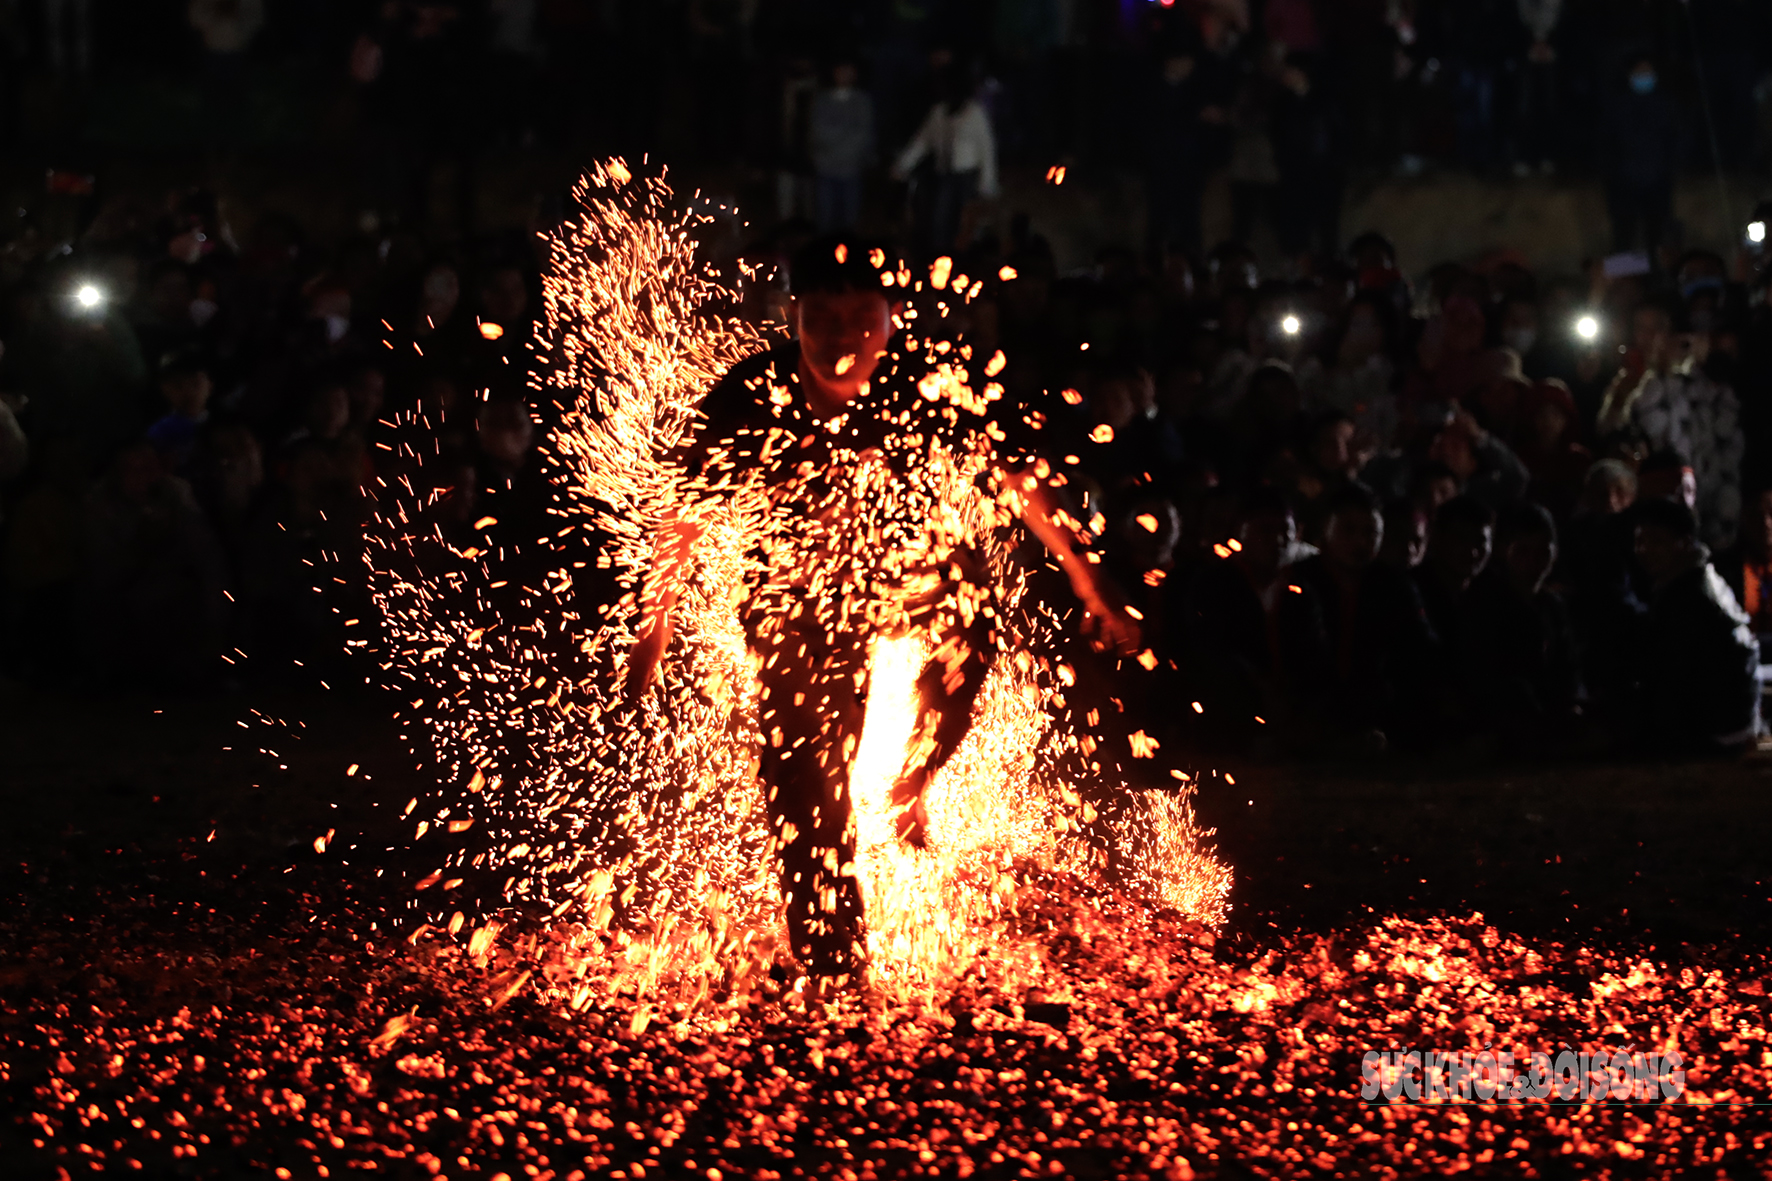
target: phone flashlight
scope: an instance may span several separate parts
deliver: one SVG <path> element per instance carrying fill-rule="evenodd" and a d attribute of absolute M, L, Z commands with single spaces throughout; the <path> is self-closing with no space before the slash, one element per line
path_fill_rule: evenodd
<path fill-rule="evenodd" d="M 79 284 L 73 294 L 73 300 L 78 309 L 84 312 L 94 312 L 100 309 L 105 302 L 105 295 L 101 288 L 90 282 Z"/>
<path fill-rule="evenodd" d="M 1589 313 L 1580 316 L 1575 320 L 1574 327 L 1575 334 L 1584 341 L 1593 342 L 1599 337 L 1600 325 L 1598 319 Z"/>
<path fill-rule="evenodd" d="M 1297 314 L 1287 313 L 1279 320 L 1279 326 L 1283 334 L 1289 337 L 1296 337 L 1300 332 L 1303 325 Z"/>
<path fill-rule="evenodd" d="M 1762 220 L 1755 220 L 1748 223 L 1745 234 L 1747 242 L 1756 246 L 1765 243 L 1767 232 L 1767 223 Z"/>

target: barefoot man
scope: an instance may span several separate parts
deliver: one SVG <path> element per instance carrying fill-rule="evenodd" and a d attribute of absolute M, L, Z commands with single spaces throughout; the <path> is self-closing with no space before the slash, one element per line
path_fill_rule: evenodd
<path fill-rule="evenodd" d="M 811 976 L 837 980 L 858 970 L 862 946 L 862 900 L 854 869 L 856 839 L 847 782 L 863 719 L 870 643 L 877 637 L 921 629 L 935 651 L 917 684 L 919 715 L 909 755 L 891 793 L 898 835 L 916 846 L 925 841 L 924 788 L 961 739 L 998 642 L 997 590 L 979 553 L 949 524 L 930 476 L 935 455 L 987 455 L 990 490 L 1041 540 L 1063 569 L 1082 604 L 1084 626 L 1100 647 L 1130 654 L 1139 647 L 1139 627 L 1104 574 L 1077 552 L 1077 522 L 1060 508 L 1051 469 L 1026 448 L 1010 456 L 1002 427 L 985 416 L 983 358 L 972 359 L 970 385 L 926 383 L 929 342 L 907 340 L 897 283 L 900 261 L 884 244 L 854 237 L 826 237 L 800 250 L 791 266 L 793 340 L 738 364 L 710 391 L 702 407 L 705 419 L 677 455 L 685 473 L 678 512 L 661 528 L 626 677 L 630 699 L 645 691 L 668 644 L 673 613 L 699 536 L 693 506 L 747 486 L 766 490 L 770 509 L 740 612 L 750 647 L 761 662 L 759 714 L 763 738 L 759 770 L 780 855 L 780 877 L 793 952 Z"/>

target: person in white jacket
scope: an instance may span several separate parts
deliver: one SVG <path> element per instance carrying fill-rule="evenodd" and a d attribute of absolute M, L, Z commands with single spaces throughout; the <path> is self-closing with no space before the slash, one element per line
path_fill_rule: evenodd
<path fill-rule="evenodd" d="M 996 146 L 989 115 L 977 96 L 976 87 L 957 73 L 950 81 L 948 97 L 936 103 L 894 164 L 893 177 L 901 181 L 914 178 L 913 199 L 920 245 L 934 254 L 956 249 L 962 211 L 975 198 L 994 198 L 1000 192 Z"/>

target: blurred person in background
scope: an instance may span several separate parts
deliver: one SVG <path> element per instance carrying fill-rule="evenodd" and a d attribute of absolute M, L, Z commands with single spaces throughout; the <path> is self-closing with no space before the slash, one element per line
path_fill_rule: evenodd
<path fill-rule="evenodd" d="M 1528 493 L 1533 500 L 1549 509 L 1556 520 L 1566 522 L 1574 512 L 1593 458 L 1588 448 L 1580 442 L 1581 425 L 1574 399 L 1567 386 L 1557 379 L 1537 381 L 1521 404 L 1514 449 L 1531 475 Z"/>
<path fill-rule="evenodd" d="M 1750 622 L 1722 577 L 1711 565 L 1693 513 L 1677 500 L 1644 501 L 1635 512 L 1635 557 L 1652 587 L 1641 642 L 1636 651 L 1638 696 L 1632 737 L 1653 750 L 1674 754 L 1732 753 L 1751 746 L 1760 728 L 1759 647 Z"/>
<path fill-rule="evenodd" d="M 1713 564 L 1733 592 L 1749 619 L 1756 636 L 1760 637 L 1763 653 L 1772 657 L 1772 644 L 1767 641 L 1772 635 L 1772 488 L 1759 488 L 1748 499 L 1736 546 L 1713 556 Z"/>
<path fill-rule="evenodd" d="M 858 87 L 859 73 L 856 62 L 840 58 L 831 69 L 831 85 L 817 94 L 810 111 L 808 141 L 815 188 L 814 204 L 817 228 L 824 233 L 853 229 L 860 220 L 863 171 L 872 163 L 875 152 L 875 122 L 872 98 Z"/>
<path fill-rule="evenodd" d="M 1377 560 L 1394 571 L 1407 575 L 1419 565 L 1425 555 L 1429 532 L 1430 513 L 1412 499 L 1400 496 L 1392 496 L 1384 502 L 1382 538 Z"/>
<path fill-rule="evenodd" d="M 1224 558 L 1205 560 L 1188 592 L 1180 622 L 1186 654 L 1181 662 L 1189 677 L 1189 689 L 1203 703 L 1213 731 L 1211 741 L 1227 743 L 1232 749 L 1247 749 L 1268 723 L 1289 730 L 1320 695 L 1324 661 L 1321 617 L 1315 599 L 1297 587 L 1288 570 L 1297 553 L 1295 524 L 1285 497 L 1273 488 L 1259 487 L 1243 496 L 1235 549 L 1221 548 Z"/>
<path fill-rule="evenodd" d="M 1555 42 L 1564 7 L 1564 0 L 1516 0 L 1519 18 L 1528 40 L 1518 78 L 1516 176 L 1527 175 L 1533 168 L 1546 175 L 1553 173 L 1561 155 L 1562 141 L 1560 62 Z"/>
<path fill-rule="evenodd" d="M 1407 564 L 1379 560 L 1391 536 L 1378 499 L 1360 484 L 1347 484 L 1330 497 L 1321 551 L 1294 566 L 1294 579 L 1317 599 L 1324 624 L 1329 667 L 1325 696 L 1318 706 L 1326 719 L 1359 750 L 1376 751 L 1392 745 L 1412 746 L 1422 739 L 1426 720 L 1422 706 L 1431 699 L 1430 682 L 1438 645 Z M 1407 517 L 1411 525 L 1420 518 L 1411 507 Z M 1400 532 L 1405 555 L 1412 541 Z"/>
<path fill-rule="evenodd" d="M 1475 685 L 1471 698 L 1504 749 L 1538 753 L 1571 736 L 1585 696 L 1574 633 L 1563 598 L 1545 585 L 1557 558 L 1556 525 L 1543 506 L 1523 501 L 1506 508 L 1498 517 L 1494 558 L 1486 571 L 1473 582 L 1470 596 Z"/>
<path fill-rule="evenodd" d="M 1642 247 L 1653 263 L 1666 240 L 1672 216 L 1673 183 L 1682 159 L 1682 116 L 1664 84 L 1654 60 L 1642 55 L 1631 61 L 1620 85 L 1605 96 L 1596 158 L 1605 181 L 1614 253 Z"/>
<path fill-rule="evenodd" d="M 87 499 L 83 535 L 81 648 L 103 691 L 136 684 L 194 687 L 217 673 L 214 666 L 225 630 L 225 568 L 217 542 L 187 483 L 166 471 L 152 445 L 144 441 L 126 447 Z"/>
<path fill-rule="evenodd" d="M 1457 730 L 1463 729 L 1477 713 L 1472 697 L 1475 685 L 1474 672 L 1480 660 L 1471 616 L 1470 587 L 1488 564 L 1493 552 L 1495 512 L 1485 502 L 1463 494 L 1441 505 L 1433 518 L 1425 558 L 1413 574 L 1429 624 L 1440 643 L 1441 679 L 1453 689 L 1446 720 Z"/>
<path fill-rule="evenodd" d="M 1678 320 L 1664 308 L 1653 305 L 1637 314 L 1642 352 L 1640 364 L 1627 364 L 1608 389 L 1595 426 L 1601 436 L 1619 436 L 1650 452 L 1669 451 L 1680 455 L 1693 470 L 1696 483 L 1695 509 L 1701 523 L 1701 539 L 1715 548 L 1733 544 L 1741 509 L 1740 484 L 1746 441 L 1742 427 L 1740 403 L 1733 388 L 1714 379 L 1705 369 L 1711 338 L 1681 312 Z"/>
<path fill-rule="evenodd" d="M 941 79 L 942 97 L 930 108 L 921 126 L 898 155 L 891 172 L 895 181 L 912 181 L 917 243 L 930 257 L 965 248 L 959 240 L 963 212 L 975 199 L 995 199 L 1000 191 L 997 151 L 989 114 L 978 96 L 978 86 L 961 66 L 949 65 Z"/>
<path fill-rule="evenodd" d="M 213 388 L 209 372 L 194 354 L 174 354 L 162 360 L 158 380 L 159 389 L 168 411 L 148 427 L 146 435 L 168 472 L 183 476 L 198 445 L 199 437 L 209 417 L 208 407 Z"/>

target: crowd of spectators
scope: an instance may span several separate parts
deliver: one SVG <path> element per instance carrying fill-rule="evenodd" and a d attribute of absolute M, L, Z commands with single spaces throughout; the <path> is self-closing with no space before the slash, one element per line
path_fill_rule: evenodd
<path fill-rule="evenodd" d="M 1234 238 L 1265 224 L 1290 254 L 1337 248 L 1339 196 L 1348 176 L 1458 168 L 1493 177 L 1563 172 L 1604 179 L 1617 239 L 1655 244 L 1669 232 L 1671 181 L 1680 170 L 1759 168 L 1767 163 L 1772 16 L 1751 0 L 315 0 L 13 0 L 0 8 L 0 142 L 50 145 L 87 135 L 115 147 L 185 142 L 218 151 L 350 142 L 344 186 L 366 208 L 396 209 L 409 220 L 441 215 L 435 198 L 445 189 L 457 228 L 475 228 L 476 176 L 497 153 L 525 147 L 585 154 L 655 154 L 734 180 L 749 206 L 770 189 L 778 214 L 844 224 L 870 205 L 898 205 L 889 175 L 914 180 L 925 231 L 945 229 L 968 190 L 990 195 L 996 162 L 1138 172 L 1145 178 L 1151 239 L 1201 249 L 1198 202 L 1208 177 L 1222 173 L 1235 193 Z"/>
<path fill-rule="evenodd" d="M 1641 747 L 1692 752 L 1746 748 L 1759 731 L 1759 635 L 1772 628 L 1772 606 L 1762 588 L 1772 543 L 1772 427 L 1763 403 L 1772 368 L 1772 314 L 1763 280 L 1696 250 L 1651 273 L 1544 281 L 1511 256 L 1434 267 L 1418 285 L 1399 274 L 1387 239 L 1368 231 L 1302 281 L 1262 277 L 1247 247 L 1224 243 L 1202 261 L 1177 251 L 1145 269 L 1132 251 L 1107 251 L 1089 275 L 1056 276 L 1037 236 L 1010 247 L 1011 280 L 973 313 L 973 338 L 1016 359 L 1006 372 L 1013 404 L 1035 404 L 1104 543 L 1104 554 L 1165 663 L 1151 721 L 1206 749 L 1335 754 L 1392 749 L 1543 755 Z"/>
<path fill-rule="evenodd" d="M 433 252 L 411 235 L 396 233 L 317 245 L 287 216 L 267 216 L 238 240 L 209 195 L 194 191 L 157 200 L 121 197 L 107 204 L 71 250 L 14 251 L 5 281 L 0 380 L 0 543 L 5 579 L 0 665 L 9 679 L 104 689 L 146 684 L 197 688 L 253 676 L 312 681 L 335 675 L 352 627 L 371 622 L 360 559 L 369 488 L 417 473 L 414 450 L 429 455 L 425 486 L 453 486 L 456 515 L 496 510 L 528 527 L 545 505 L 533 456 L 538 426 L 525 401 L 540 267 L 537 240 L 526 234 L 485 242 L 464 255 Z M 416 440 L 395 421 L 421 408 L 433 427 Z"/>
<path fill-rule="evenodd" d="M 1107 566 L 1143 619 L 1158 671 L 1103 693 L 1187 749 L 1289 755 L 1482 750 L 1533 756 L 1628 748 L 1715 752 L 1749 745 L 1759 732 L 1759 634 L 1772 630 L 1772 318 L 1757 254 L 1675 248 L 1666 219 L 1673 174 L 1698 162 L 1707 111 L 1731 168 L 1755 165 L 1763 35 L 1753 4 L 1480 0 L 1452 3 L 899 4 L 396 2 L 358 11 L 336 5 L 321 45 L 362 101 L 358 228 L 317 237 L 286 212 L 230 226 L 223 202 L 203 188 L 99 190 L 70 236 L 47 235 L 23 218 L 0 262 L 0 672 L 7 683 L 111 688 L 346 678 L 346 645 L 374 620 L 359 562 L 372 489 L 408 479 L 451 490 L 446 512 L 529 529 L 547 501 L 535 445 L 555 418 L 527 386 L 546 251 L 536 226 L 488 233 L 476 208 L 475 140 L 625 146 L 635 157 L 677 117 L 688 161 L 753 166 L 775 208 L 711 223 L 710 256 L 768 264 L 820 229 L 888 228 L 923 266 L 942 254 L 986 284 L 962 315 L 975 349 L 1008 355 L 1006 412 L 1040 415 Z M 1417 171 L 1431 160 L 1494 173 L 1587 168 L 1606 184 L 1620 252 L 1579 275 L 1539 274 L 1508 252 L 1405 274 L 1383 233 L 1342 234 L 1340 186 L 1349 166 Z M 1039 227 L 1003 199 L 1005 175 L 1106 157 L 1144 176 L 1148 217 L 1086 266 L 1061 268 Z M 289 45 L 288 8 L 245 1 L 188 6 L 215 100 L 240 93 L 262 41 Z M 1229 178 L 1237 217 L 1230 241 L 1201 242 L 1201 187 L 1213 172 Z M 86 23 L 38 29 L 70 79 L 87 69 Z M 744 293 L 744 315 L 779 317 L 781 289 L 766 267 Z M 428 208 L 442 175 L 458 182 L 453 221 Z M 640 48 L 671 46 L 661 86 Z M 1265 223 L 1281 249 L 1260 254 L 1247 244 Z"/>

